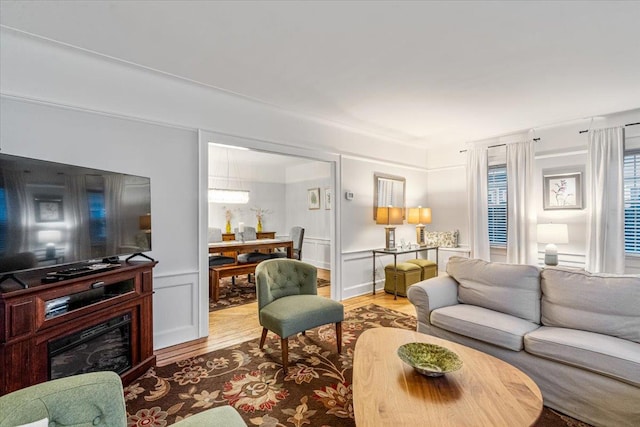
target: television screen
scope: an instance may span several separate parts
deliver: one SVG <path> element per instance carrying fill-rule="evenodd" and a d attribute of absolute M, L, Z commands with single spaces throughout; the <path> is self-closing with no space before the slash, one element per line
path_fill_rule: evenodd
<path fill-rule="evenodd" d="M 151 250 L 150 182 L 149 178 L 3 154 L 0 154 L 0 273 L 4 273 L 105 258 L 142 252 Z"/>

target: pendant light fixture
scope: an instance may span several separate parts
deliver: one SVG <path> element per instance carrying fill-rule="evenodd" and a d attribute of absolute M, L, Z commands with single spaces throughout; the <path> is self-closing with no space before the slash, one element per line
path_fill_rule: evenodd
<path fill-rule="evenodd" d="M 230 148 L 246 150 L 244 147 L 237 147 L 220 144 L 211 143 L 209 144 L 224 148 L 225 148 L 226 160 L 226 183 L 223 185 L 214 185 L 214 188 L 209 188 L 208 197 L 210 203 L 237 204 L 247 204 L 249 201 L 249 191 L 247 190 L 231 188 L 230 164 L 229 153 Z M 241 181 L 238 173 L 234 179 L 237 183 Z M 237 167 L 235 169 L 237 173 Z"/>

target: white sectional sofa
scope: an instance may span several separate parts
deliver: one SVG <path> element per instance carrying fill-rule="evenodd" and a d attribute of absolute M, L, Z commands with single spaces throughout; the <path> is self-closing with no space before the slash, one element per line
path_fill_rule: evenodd
<path fill-rule="evenodd" d="M 452 257 L 447 264 L 447 274 L 418 283 L 408 289 L 408 298 L 415 305 L 419 331 L 463 344 L 505 360 L 528 374 L 541 389 L 545 405 L 585 422 L 598 426 L 640 426 L 640 276 L 593 275 L 584 271 L 486 262 L 482 260 Z"/>

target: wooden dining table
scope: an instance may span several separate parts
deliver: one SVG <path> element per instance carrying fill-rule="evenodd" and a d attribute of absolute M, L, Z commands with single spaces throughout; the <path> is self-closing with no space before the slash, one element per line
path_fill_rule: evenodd
<path fill-rule="evenodd" d="M 258 251 L 271 251 L 278 248 L 285 248 L 287 258 L 293 258 L 293 240 L 275 239 L 261 239 L 242 241 L 226 241 L 209 243 L 209 253 L 222 253 L 226 254 L 233 253 L 236 259 L 235 263 L 218 266 L 209 268 L 209 294 L 211 299 L 216 303 L 219 298 L 219 282 L 221 278 L 254 273 L 258 263 L 237 263 L 237 254 Z"/>

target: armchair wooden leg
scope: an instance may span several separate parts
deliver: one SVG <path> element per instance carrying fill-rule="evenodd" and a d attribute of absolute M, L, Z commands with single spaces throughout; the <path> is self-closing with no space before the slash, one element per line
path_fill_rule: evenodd
<path fill-rule="evenodd" d="M 259 348 L 262 349 L 264 345 L 266 338 L 268 330 L 265 328 L 263 328 L 261 337 L 260 344 Z"/>
<path fill-rule="evenodd" d="M 285 374 L 287 372 L 288 364 L 288 338 L 281 338 L 282 356 L 283 366 Z"/>
<path fill-rule="evenodd" d="M 338 352 L 340 355 L 342 348 L 342 331 L 341 322 L 337 322 L 336 324 L 336 328 L 337 348 Z"/>

